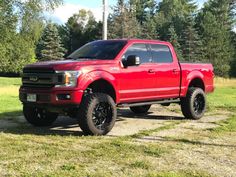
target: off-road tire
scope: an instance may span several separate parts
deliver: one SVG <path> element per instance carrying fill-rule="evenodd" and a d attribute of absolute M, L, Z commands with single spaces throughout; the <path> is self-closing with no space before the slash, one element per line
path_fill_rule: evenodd
<path fill-rule="evenodd" d="M 182 98 L 181 99 L 181 109 L 183 114 L 185 118 L 198 120 L 199 119 L 203 116 L 206 110 L 206 97 L 204 91 L 200 88 L 191 87 L 188 91 L 186 97 Z"/>
<path fill-rule="evenodd" d="M 80 106 L 77 117 L 80 128 L 82 129 L 85 135 L 106 135 L 113 127 L 115 123 L 117 116 L 117 112 L 116 105 L 112 97 L 106 94 L 102 93 L 94 93 L 86 95 L 85 95 Z"/>
<path fill-rule="evenodd" d="M 130 107 L 130 110 L 136 114 L 144 114 L 148 112 L 151 106 L 152 105 L 143 105 L 145 106 L 140 106 Z"/>
<path fill-rule="evenodd" d="M 35 107 L 34 107 L 27 105 L 23 105 L 23 112 L 24 116 L 27 121 L 28 122 L 33 125 L 39 127 L 48 126 L 52 125 L 53 122 L 57 119 L 58 115 L 57 113 L 54 113 L 46 111 L 46 110 Z"/>

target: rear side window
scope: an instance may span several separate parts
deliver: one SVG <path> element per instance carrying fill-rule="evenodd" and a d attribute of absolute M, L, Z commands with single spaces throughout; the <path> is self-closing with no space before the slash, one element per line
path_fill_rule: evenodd
<path fill-rule="evenodd" d="M 171 52 L 168 46 L 164 45 L 156 44 L 152 44 L 150 45 L 152 50 L 153 62 L 158 63 L 172 63 L 173 60 Z"/>
<path fill-rule="evenodd" d="M 135 55 L 139 57 L 140 58 L 140 62 L 143 63 L 148 63 L 152 62 L 152 58 L 150 52 L 148 52 L 146 44 L 132 44 L 134 45 L 130 46 L 126 52 L 123 57 L 126 59 L 127 59 L 127 57 L 131 55 Z"/>

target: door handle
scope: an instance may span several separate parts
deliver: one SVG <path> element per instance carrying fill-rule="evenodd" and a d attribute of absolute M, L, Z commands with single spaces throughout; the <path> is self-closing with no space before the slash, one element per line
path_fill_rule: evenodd
<path fill-rule="evenodd" d="M 155 73 L 155 70 L 151 69 L 150 70 L 149 68 L 148 73 Z"/>
<path fill-rule="evenodd" d="M 173 73 L 175 74 L 179 73 L 179 70 L 175 69 L 173 69 Z"/>

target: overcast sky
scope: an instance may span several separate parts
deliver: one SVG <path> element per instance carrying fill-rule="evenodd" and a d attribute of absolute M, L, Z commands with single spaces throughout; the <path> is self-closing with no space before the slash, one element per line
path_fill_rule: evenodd
<path fill-rule="evenodd" d="M 61 6 L 55 9 L 54 12 L 50 13 L 47 14 L 48 19 L 52 20 L 54 22 L 61 24 L 67 22 L 68 18 L 72 16 L 73 14 L 78 12 L 81 9 L 91 10 L 97 20 L 101 20 L 102 18 L 102 0 L 64 0 L 64 4 Z M 112 6 L 116 4 L 117 2 L 117 0 L 108 0 L 109 7 L 110 6 Z M 196 1 L 199 5 L 200 8 L 206 0 L 196 0 Z"/>

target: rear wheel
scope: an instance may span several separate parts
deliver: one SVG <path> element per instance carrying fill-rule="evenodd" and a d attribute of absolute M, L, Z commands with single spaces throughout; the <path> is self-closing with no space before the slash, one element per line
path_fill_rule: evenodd
<path fill-rule="evenodd" d="M 130 107 L 130 110 L 135 113 L 138 114 L 142 114 L 147 113 L 151 106 L 152 105 L 143 105 L 145 106 L 140 106 Z"/>
<path fill-rule="evenodd" d="M 194 88 L 194 87 L 189 89 L 187 94 L 186 97 L 181 99 L 181 109 L 183 114 L 186 118 L 195 119 L 200 119 L 204 115 L 206 108 L 206 97 L 204 91 L 200 88 Z"/>
<path fill-rule="evenodd" d="M 116 105 L 114 101 L 109 95 L 101 93 L 94 93 L 85 96 L 80 106 L 80 110 L 78 113 L 78 120 L 80 128 L 81 128 L 86 135 L 104 135 L 108 133 L 113 127 L 114 126 L 117 115 Z"/>
<path fill-rule="evenodd" d="M 26 120 L 31 124 L 35 126 L 48 126 L 52 125 L 53 122 L 57 119 L 58 115 L 59 114 L 55 113 L 49 112 L 44 109 L 36 108 L 38 107 L 33 107 L 26 105 L 24 105 L 23 108 L 23 113 Z"/>

